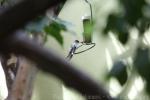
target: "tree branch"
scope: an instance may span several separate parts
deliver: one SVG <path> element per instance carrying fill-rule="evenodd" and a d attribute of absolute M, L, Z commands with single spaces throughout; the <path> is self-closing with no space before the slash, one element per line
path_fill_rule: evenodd
<path fill-rule="evenodd" d="M 101 85 L 99 85 L 86 75 L 79 71 L 80 70 L 75 69 L 75 67 L 55 54 L 49 50 L 43 48 L 36 43 L 25 36 L 25 34 L 19 33 L 12 36 L 11 36 L 1 42 L 0 42 L 1 44 L 0 51 L 6 52 L 13 52 L 17 54 L 20 54 L 28 58 L 38 64 L 40 66 L 36 66 L 40 69 L 46 72 L 51 73 L 55 75 L 62 80 L 68 86 L 73 88 L 77 90 L 82 94 L 88 96 L 96 96 L 98 97 L 97 100 L 112 100 L 112 99 L 109 94 L 105 91 Z"/>
<path fill-rule="evenodd" d="M 62 2 L 64 2 L 67 0 L 24 0 L 11 7 L 5 11 L 0 15 L 0 38 L 2 38 L 9 35 L 11 33 L 12 33 L 17 29 L 22 27 L 30 21 L 36 17 L 41 14 L 45 14 L 44 13 L 46 10 L 47 9 L 52 7 Z"/>

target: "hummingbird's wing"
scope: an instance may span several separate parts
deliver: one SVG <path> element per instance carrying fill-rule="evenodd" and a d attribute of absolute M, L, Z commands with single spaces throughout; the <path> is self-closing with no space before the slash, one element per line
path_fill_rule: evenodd
<path fill-rule="evenodd" d="M 75 54 L 76 47 L 72 47 L 69 52 L 68 57 L 67 55 L 66 59 L 71 60 L 72 56 L 73 58 L 74 52 Z"/>

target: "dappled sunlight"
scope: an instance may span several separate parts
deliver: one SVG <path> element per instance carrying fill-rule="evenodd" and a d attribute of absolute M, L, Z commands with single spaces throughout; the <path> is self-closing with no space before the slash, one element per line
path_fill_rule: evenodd
<path fill-rule="evenodd" d="M 132 85 L 130 90 L 129 91 L 128 96 L 129 100 L 133 100 L 137 98 L 138 94 L 144 89 L 144 82 L 142 78 L 141 77 L 137 77 L 134 81 L 134 84 Z"/>
<path fill-rule="evenodd" d="M 109 51 L 106 47 L 105 51 L 106 57 L 106 62 L 108 70 L 109 71 L 110 71 L 113 65 L 113 62 Z"/>
<path fill-rule="evenodd" d="M 120 55 L 125 51 L 123 47 L 122 45 L 121 47 L 121 45 L 118 41 L 113 33 L 109 32 L 109 35 L 112 40 L 112 42 L 115 48 L 118 55 Z"/>
<path fill-rule="evenodd" d="M 150 45 L 150 28 L 144 35 L 144 40 L 146 43 L 146 44 Z"/>
<path fill-rule="evenodd" d="M 144 87 L 144 86 L 143 82 L 141 78 L 137 78 L 134 82 L 134 83 L 131 88 L 128 94 L 128 98 L 131 100 L 135 99 L 138 94 Z"/>
<path fill-rule="evenodd" d="M 132 39 L 137 40 L 139 36 L 139 34 L 137 28 L 134 28 L 130 29 L 130 34 L 131 32 L 130 36 Z"/>
<path fill-rule="evenodd" d="M 6 98 L 8 95 L 8 90 L 6 84 L 6 80 L 4 72 L 2 68 L 2 65 L 0 61 L 0 100 L 2 100 L 6 99 Z"/>
<path fill-rule="evenodd" d="M 142 78 L 141 77 L 137 77 L 134 82 L 134 84 L 138 92 L 142 91 L 144 88 L 144 82 Z"/>
<path fill-rule="evenodd" d="M 109 89 L 111 96 L 115 97 L 121 92 L 122 88 L 117 80 L 113 78 L 111 78 L 110 81 L 109 85 Z"/>
<path fill-rule="evenodd" d="M 138 94 L 135 86 L 133 85 L 130 90 L 128 94 L 128 96 L 129 100 L 134 100 L 136 98 L 137 94 Z"/>

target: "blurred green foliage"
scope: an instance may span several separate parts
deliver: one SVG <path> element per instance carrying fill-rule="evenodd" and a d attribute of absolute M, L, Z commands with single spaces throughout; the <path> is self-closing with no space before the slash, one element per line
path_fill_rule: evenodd
<path fill-rule="evenodd" d="M 62 38 L 61 32 L 62 30 L 66 31 L 66 27 L 62 24 L 60 23 L 56 23 L 58 22 L 54 21 L 48 25 L 44 27 L 44 31 L 49 35 L 53 36 L 62 46 L 63 44 L 63 36 Z"/>
<path fill-rule="evenodd" d="M 128 29 L 128 25 L 123 17 L 120 16 L 115 14 L 110 14 L 107 20 L 107 25 L 105 29 L 104 30 L 104 34 L 107 34 L 110 30 L 114 33 L 116 33 L 116 36 L 117 34 L 119 40 L 120 40 L 121 43 L 125 44 L 127 41 L 129 36 Z"/>
<path fill-rule="evenodd" d="M 123 5 L 124 9 L 124 17 L 129 24 L 133 26 L 136 25 L 138 20 L 143 17 L 142 8 L 146 5 L 146 1 L 144 0 L 119 0 L 122 5 Z"/>
<path fill-rule="evenodd" d="M 123 11 L 117 14 L 115 13 L 111 13 L 108 18 L 107 20 L 107 24 L 103 32 L 105 33 L 103 34 L 107 34 L 110 31 L 112 31 L 117 35 L 120 42 L 124 44 L 126 44 L 128 40 L 129 36 L 129 28 L 136 27 L 139 29 L 141 35 L 142 34 L 143 34 L 149 25 L 150 21 L 148 17 L 147 19 L 147 16 L 144 16 L 143 11 L 143 7 L 147 6 L 148 5 L 145 0 L 119 0 L 120 4 L 121 5 L 122 5 L 124 9 L 123 10 Z"/>
<path fill-rule="evenodd" d="M 127 71 L 127 64 L 121 60 L 120 61 L 116 61 L 113 66 L 113 67 L 110 72 L 109 75 L 109 76 L 114 77 L 117 79 L 122 86 L 125 84 L 128 78 Z"/>
<path fill-rule="evenodd" d="M 53 12 L 51 13 L 55 14 L 50 17 L 46 16 L 48 15 L 43 15 L 39 16 L 33 20 L 31 21 L 33 22 L 28 23 L 28 24 L 25 28 L 26 31 L 32 34 L 38 34 L 40 33 L 43 37 L 44 42 L 48 41 L 47 40 L 47 38 L 49 35 L 56 39 L 60 45 L 63 45 L 63 38 L 61 34 L 62 29 L 64 31 L 68 30 L 67 29 L 65 23 L 63 20 L 59 19 L 56 17 L 54 16 L 58 15 L 58 14 L 64 5 L 65 2 L 63 2 L 57 5 L 58 6 L 53 7 Z"/>
<path fill-rule="evenodd" d="M 146 86 L 146 90 L 150 93 L 150 52 L 149 48 L 145 48 L 139 47 L 137 50 L 134 60 L 134 66 L 135 68 L 138 72 L 147 82 Z"/>
<path fill-rule="evenodd" d="M 128 41 L 130 38 L 130 34 L 131 34 L 129 30 L 133 28 L 135 28 L 138 30 L 140 38 L 142 38 L 143 40 L 145 32 L 150 28 L 150 16 L 146 16 L 148 15 L 144 14 L 145 12 L 144 8 L 149 8 L 150 5 L 147 0 L 118 0 L 118 1 L 123 8 L 123 11 L 122 11 L 118 13 L 110 13 L 107 19 L 106 27 L 103 30 L 103 34 L 107 36 L 110 31 L 115 35 L 116 35 L 118 40 L 125 46 L 127 45 Z M 150 96 L 150 54 L 149 45 L 143 46 L 143 43 L 141 43 L 142 41 L 136 44 L 139 44 L 135 50 L 135 56 L 133 57 L 131 57 L 133 61 L 132 66 L 133 66 L 131 71 L 130 69 L 129 72 L 130 73 L 132 74 L 132 70 L 135 70 L 136 70 L 139 75 L 146 81 L 146 89 Z M 123 62 L 123 61 L 119 59 L 119 60 L 114 62 L 113 66 L 109 74 L 110 77 L 115 77 L 122 86 L 125 85 L 128 79 L 128 75 L 129 76 L 127 72 L 128 65 Z M 124 58 L 124 60 L 126 59 L 128 58 Z M 150 10 L 150 9 L 148 10 L 149 12 Z M 146 37 L 149 38 L 150 38 L 150 37 Z"/>

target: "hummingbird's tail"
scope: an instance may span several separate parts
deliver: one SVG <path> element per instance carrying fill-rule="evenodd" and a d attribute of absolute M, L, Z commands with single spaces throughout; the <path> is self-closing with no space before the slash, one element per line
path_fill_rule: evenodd
<path fill-rule="evenodd" d="M 73 55 L 68 55 L 66 58 L 66 60 L 70 61 L 72 59 Z"/>

